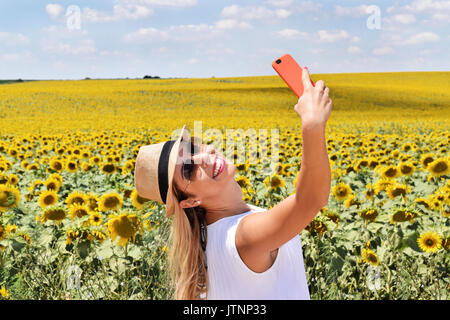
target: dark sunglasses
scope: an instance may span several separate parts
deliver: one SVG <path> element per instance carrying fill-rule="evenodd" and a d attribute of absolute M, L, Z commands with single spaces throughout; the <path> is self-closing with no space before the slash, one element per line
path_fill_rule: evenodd
<path fill-rule="evenodd" d="M 193 154 L 194 155 L 198 154 L 200 151 L 200 146 L 192 142 L 187 141 L 186 150 L 189 150 L 191 156 L 187 159 L 184 160 L 182 166 L 182 173 L 184 178 L 190 181 L 195 168 L 197 164 L 194 163 L 191 158 Z"/>

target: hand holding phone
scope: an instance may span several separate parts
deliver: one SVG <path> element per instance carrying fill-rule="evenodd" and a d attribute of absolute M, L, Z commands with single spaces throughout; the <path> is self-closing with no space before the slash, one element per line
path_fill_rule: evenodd
<path fill-rule="evenodd" d="M 332 107 L 332 101 L 329 95 L 329 88 L 325 86 L 325 82 L 322 80 L 317 81 L 316 85 L 313 87 L 309 76 L 309 72 L 307 68 L 304 68 L 302 76 L 302 80 L 304 88 L 304 94 L 298 99 L 298 103 L 294 107 L 294 109 L 301 118 L 302 128 L 324 128 L 330 116 Z"/>
<path fill-rule="evenodd" d="M 302 80 L 302 72 L 303 70 L 293 58 L 290 54 L 286 54 L 272 62 L 272 66 L 279 75 L 285 82 L 289 87 L 297 96 L 299 99 L 302 95 L 304 90 L 304 86 Z M 311 80 L 312 86 L 315 86 L 314 82 Z"/>

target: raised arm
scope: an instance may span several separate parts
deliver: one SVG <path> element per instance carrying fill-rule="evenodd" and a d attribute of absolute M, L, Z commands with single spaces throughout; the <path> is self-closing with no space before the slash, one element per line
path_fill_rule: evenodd
<path fill-rule="evenodd" d="M 322 80 L 317 81 L 315 88 L 311 84 L 308 71 L 304 69 L 303 74 L 304 93 L 300 98 L 294 109 L 301 118 L 302 126 L 303 149 L 301 167 L 296 186 L 296 192 L 276 205 L 268 211 L 253 213 L 244 217 L 241 221 L 236 231 L 236 245 L 241 256 L 260 256 L 271 252 L 291 239 L 306 227 L 319 211 L 328 201 L 331 183 L 331 172 L 328 157 L 325 138 L 325 128 L 332 109 L 332 102 L 329 96 L 329 90 Z"/>

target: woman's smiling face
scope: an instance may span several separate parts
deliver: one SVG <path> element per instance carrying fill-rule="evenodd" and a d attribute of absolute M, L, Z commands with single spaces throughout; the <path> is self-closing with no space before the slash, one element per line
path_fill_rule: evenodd
<path fill-rule="evenodd" d="M 194 154 L 191 153 L 191 145 L 182 140 L 179 152 L 174 177 L 175 184 L 178 190 L 183 191 L 189 196 L 187 200 L 205 200 L 220 197 L 224 190 L 226 190 L 225 186 L 230 183 L 235 183 L 234 177 L 236 169 L 233 163 L 224 157 L 221 153 L 216 151 L 213 147 L 203 144 L 199 145 L 195 144 L 196 149 Z"/>

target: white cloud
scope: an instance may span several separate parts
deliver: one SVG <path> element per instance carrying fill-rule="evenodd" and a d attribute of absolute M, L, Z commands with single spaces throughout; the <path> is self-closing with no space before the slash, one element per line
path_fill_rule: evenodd
<path fill-rule="evenodd" d="M 57 4 L 47 4 L 46 7 L 46 12 L 51 16 L 49 17 L 55 18 L 59 17 L 64 10 L 64 9 L 61 5 Z"/>
<path fill-rule="evenodd" d="M 96 10 L 88 7 L 83 8 L 82 13 L 82 20 L 88 22 L 107 22 L 127 20 L 136 20 L 148 17 L 154 15 L 154 7 L 160 7 L 179 8 L 196 6 L 199 2 L 196 0 L 115 0 L 114 3 L 112 12 Z"/>
<path fill-rule="evenodd" d="M 392 20 L 403 24 L 410 24 L 416 22 L 416 19 L 414 15 L 412 14 L 398 14 L 393 16 L 392 15 Z"/>
<path fill-rule="evenodd" d="M 376 48 L 373 50 L 373 54 L 378 55 L 384 55 L 391 54 L 395 52 L 391 47 L 379 47 L 381 48 Z"/>
<path fill-rule="evenodd" d="M 157 41 L 165 41 L 169 39 L 169 34 L 167 31 L 163 31 L 155 28 L 150 27 L 148 28 L 142 28 L 135 32 L 125 35 L 124 39 L 128 42 L 150 41 L 156 40 Z"/>
<path fill-rule="evenodd" d="M 262 6 L 254 6 L 242 7 L 238 5 L 231 5 L 223 8 L 221 13 L 221 17 L 226 18 L 230 18 L 240 20 L 263 20 L 270 21 L 274 19 L 284 19 L 290 16 L 292 12 L 285 9 L 278 9 L 272 10 Z"/>
<path fill-rule="evenodd" d="M 22 62 L 27 61 L 34 60 L 34 56 L 33 55 L 30 51 L 26 50 L 28 51 L 20 52 L 8 53 L 4 53 L 0 55 L 0 59 L 7 62 Z"/>
<path fill-rule="evenodd" d="M 293 0 L 268 0 L 264 3 L 266 3 L 273 6 L 281 7 L 285 7 L 290 6 L 293 2 Z"/>
<path fill-rule="evenodd" d="M 432 32 L 421 32 L 410 37 L 401 43 L 404 45 L 414 45 L 429 42 L 438 42 L 441 38 L 436 34 Z"/>
<path fill-rule="evenodd" d="M 359 54 L 363 52 L 363 51 L 360 47 L 356 46 L 350 46 L 349 48 L 348 46 L 347 52 L 351 54 Z"/>
<path fill-rule="evenodd" d="M 137 5 L 130 5 L 124 6 L 119 4 L 115 4 L 113 8 L 113 12 L 112 13 L 100 11 L 88 8 L 83 8 L 82 13 L 82 17 L 83 21 L 90 22 L 106 22 L 126 20 L 135 20 L 153 15 L 153 10 L 145 6 Z"/>
<path fill-rule="evenodd" d="M 245 22 L 240 22 L 236 20 L 232 19 L 223 19 L 216 22 L 215 25 L 218 29 L 249 29 L 253 28 L 251 25 Z"/>
<path fill-rule="evenodd" d="M 350 35 L 344 30 L 331 30 L 333 31 L 327 30 L 321 30 L 316 33 L 319 42 L 334 42 L 342 40 L 350 39 Z"/>
<path fill-rule="evenodd" d="M 90 39 L 84 39 L 74 43 L 69 43 L 65 42 L 55 41 L 54 40 L 45 42 L 42 48 L 44 52 L 51 54 L 62 55 L 88 55 L 97 52 L 96 46 L 94 41 Z"/>
<path fill-rule="evenodd" d="M 30 41 L 28 37 L 20 33 L 0 32 L 0 45 L 7 46 L 24 46 L 29 45 Z"/>
<path fill-rule="evenodd" d="M 151 6 L 170 7 L 190 7 L 195 6 L 199 3 L 198 2 L 197 0 L 116 0 L 117 3 L 134 4 L 139 4 Z"/>
<path fill-rule="evenodd" d="M 424 11 L 432 12 L 436 13 L 445 10 L 450 10 L 450 1 L 446 0 L 442 1 L 424 0 L 416 0 L 410 5 L 406 5 L 404 8 L 409 11 L 414 12 L 426 12 Z"/>
<path fill-rule="evenodd" d="M 357 7 L 343 7 L 338 5 L 336 6 L 335 7 L 335 13 L 339 16 L 341 16 L 362 17 L 368 14 L 367 10 L 370 6 L 365 5 L 361 5 Z"/>
<path fill-rule="evenodd" d="M 277 32 L 276 34 L 281 37 L 285 39 L 307 39 L 309 35 L 308 34 L 307 32 L 302 32 L 298 30 L 294 29 L 284 29 L 282 30 Z"/>
<path fill-rule="evenodd" d="M 194 42 L 206 40 L 212 40 L 224 34 L 224 30 L 231 27 L 232 25 L 228 23 L 219 23 L 219 25 L 210 25 L 204 24 L 192 25 L 181 25 L 171 26 L 164 30 L 153 28 L 142 28 L 135 32 L 130 33 L 124 36 L 124 40 L 127 42 L 133 42 L 137 43 L 148 42 L 169 41 L 178 42 Z"/>

